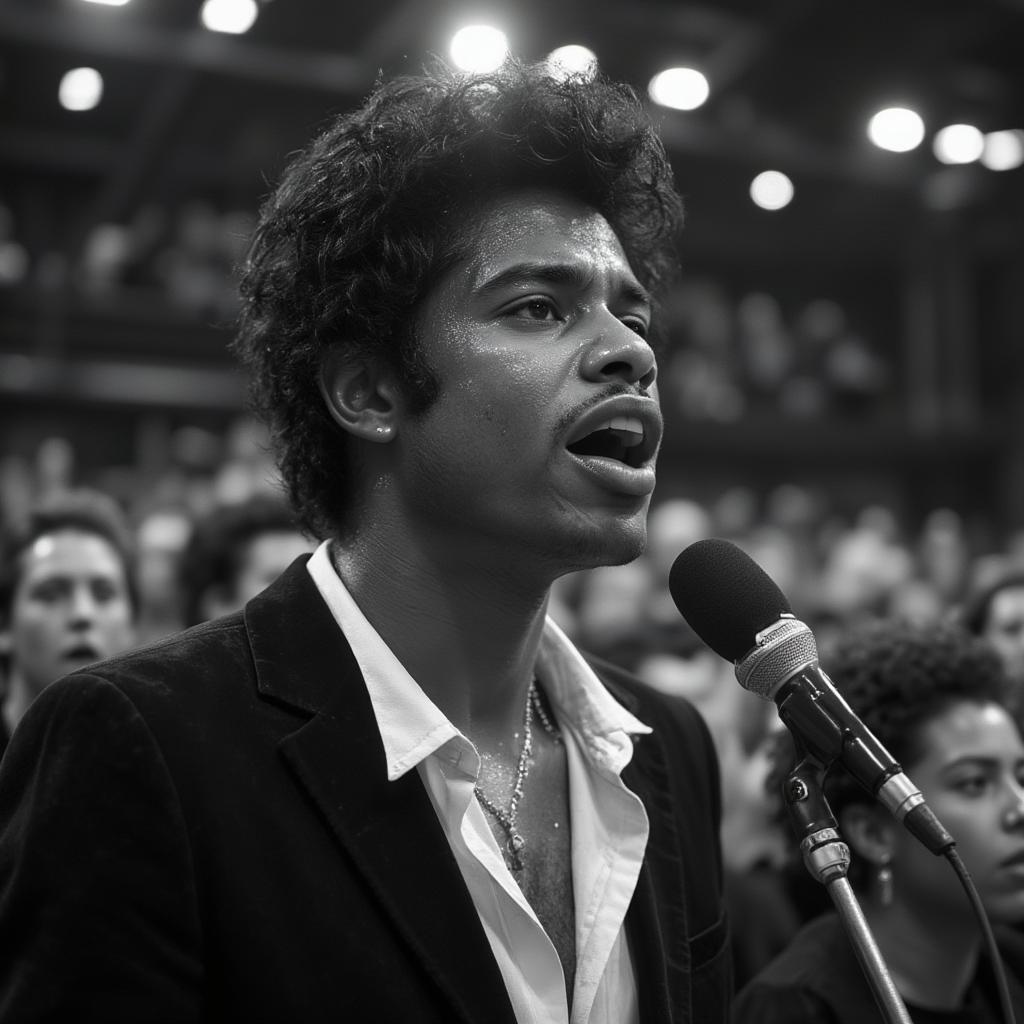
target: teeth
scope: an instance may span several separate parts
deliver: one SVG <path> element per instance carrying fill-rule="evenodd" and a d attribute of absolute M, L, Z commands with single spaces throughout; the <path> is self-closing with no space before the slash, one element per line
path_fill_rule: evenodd
<path fill-rule="evenodd" d="M 641 421 L 638 417 L 627 415 L 620 415 L 612 417 L 596 429 L 594 433 L 605 430 L 610 430 L 616 435 L 620 443 L 629 448 L 633 448 L 642 444 L 644 437 L 644 429 Z"/>
<path fill-rule="evenodd" d="M 643 426 L 639 418 L 625 415 L 621 415 L 612 418 L 609 424 L 610 428 L 638 434 L 642 438 L 644 433 Z"/>
<path fill-rule="evenodd" d="M 620 415 L 611 418 L 595 427 L 592 433 L 602 430 L 616 430 L 638 435 L 636 443 L 643 439 L 644 429 L 641 421 L 638 417 L 626 415 Z"/>

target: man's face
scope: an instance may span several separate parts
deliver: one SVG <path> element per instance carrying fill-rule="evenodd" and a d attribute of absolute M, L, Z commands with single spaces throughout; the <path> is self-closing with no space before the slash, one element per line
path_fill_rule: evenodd
<path fill-rule="evenodd" d="M 663 428 L 655 390 L 656 360 L 646 340 L 651 308 L 609 223 L 595 210 L 552 191 L 516 192 L 486 205 L 472 224 L 468 256 L 441 277 L 417 319 L 417 334 L 426 362 L 440 380 L 439 396 L 423 415 L 404 418 L 399 429 L 399 467 L 395 476 L 405 508 L 415 525 L 479 564 L 508 563 L 510 550 L 524 567 L 542 565 L 552 578 L 573 569 L 629 561 L 644 549 L 646 511 L 655 483 L 655 460 Z"/>
<path fill-rule="evenodd" d="M 82 666 L 122 652 L 133 644 L 132 611 L 124 565 L 111 543 L 96 534 L 69 528 L 42 535 L 21 555 L 22 570 L 10 608 L 9 637 L 12 670 L 23 677 L 34 695 L 56 679 Z"/>

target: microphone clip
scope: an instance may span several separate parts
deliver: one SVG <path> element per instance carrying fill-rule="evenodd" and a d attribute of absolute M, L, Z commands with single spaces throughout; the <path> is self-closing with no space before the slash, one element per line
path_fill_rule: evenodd
<path fill-rule="evenodd" d="M 824 796 L 822 783 L 827 767 L 809 753 L 790 771 L 783 783 L 783 799 L 798 837 L 804 863 L 811 876 L 825 886 L 847 875 L 850 862 L 850 849 L 840 836 L 838 825 Z"/>

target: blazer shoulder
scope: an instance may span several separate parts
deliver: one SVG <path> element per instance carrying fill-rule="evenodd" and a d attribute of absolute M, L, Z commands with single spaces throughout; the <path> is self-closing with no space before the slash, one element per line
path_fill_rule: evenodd
<path fill-rule="evenodd" d="M 87 689 L 104 684 L 118 690 L 142 711 L 162 707 L 179 706 L 182 698 L 197 708 L 210 702 L 222 700 L 227 689 L 242 687 L 247 691 L 253 691 L 255 673 L 250 645 L 241 615 L 235 614 L 168 636 L 127 652 L 82 668 L 48 686 L 35 702 L 45 707 L 68 689 Z"/>

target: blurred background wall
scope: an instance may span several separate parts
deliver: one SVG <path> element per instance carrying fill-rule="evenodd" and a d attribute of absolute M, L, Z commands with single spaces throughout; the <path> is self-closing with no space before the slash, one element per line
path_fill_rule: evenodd
<path fill-rule="evenodd" d="M 770 529 L 819 567 L 864 529 L 916 559 L 924 549 L 955 549 L 962 563 L 941 595 L 951 601 L 985 559 L 1016 560 L 1024 531 L 1024 74 L 1024 4 L 1019 0 L 816 2 L 629 0 L 464 4 L 448 0 L 130 0 L 121 4 L 65 0 L 6 0 L 0 4 L 0 497 L 3 517 L 17 517 L 34 494 L 72 482 L 98 486 L 118 497 L 153 550 L 180 548 L 196 513 L 275 486 L 260 429 L 245 416 L 244 385 L 227 350 L 236 305 L 234 271 L 258 205 L 286 159 L 328 115 L 359 102 L 378 75 L 414 71 L 432 54 L 482 67 L 506 46 L 522 59 L 544 59 L 561 46 L 585 46 L 602 71 L 633 83 L 660 124 L 689 213 L 678 247 L 684 275 L 663 312 L 662 393 L 668 426 L 656 499 L 699 517 L 680 526 L 677 540 L 694 530 L 747 538 Z"/>

